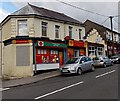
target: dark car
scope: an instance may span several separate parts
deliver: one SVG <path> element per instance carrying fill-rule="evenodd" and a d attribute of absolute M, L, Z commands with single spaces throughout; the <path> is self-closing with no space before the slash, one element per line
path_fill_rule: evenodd
<path fill-rule="evenodd" d="M 115 63 L 120 63 L 120 55 L 115 55 L 111 57 L 112 62 Z"/>

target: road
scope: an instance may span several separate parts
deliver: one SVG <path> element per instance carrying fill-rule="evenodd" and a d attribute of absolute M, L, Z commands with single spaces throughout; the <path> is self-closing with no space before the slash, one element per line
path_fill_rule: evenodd
<path fill-rule="evenodd" d="M 116 65 L 105 68 L 96 68 L 94 72 L 88 72 L 78 76 L 79 75 L 69 75 L 54 77 L 49 79 L 43 80 L 33 84 L 21 86 L 15 87 L 13 87 L 7 90 L 4 90 L 2 94 L 3 95 L 3 99 L 118 99 L 118 68 L 120 65 L 120 64 L 114 64 Z"/>

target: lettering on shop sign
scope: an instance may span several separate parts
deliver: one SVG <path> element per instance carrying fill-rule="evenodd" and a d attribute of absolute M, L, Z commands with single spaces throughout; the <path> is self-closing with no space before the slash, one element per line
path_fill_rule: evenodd
<path fill-rule="evenodd" d="M 32 43 L 32 40 L 12 40 L 12 43 L 15 44 L 19 44 L 28 43 Z"/>

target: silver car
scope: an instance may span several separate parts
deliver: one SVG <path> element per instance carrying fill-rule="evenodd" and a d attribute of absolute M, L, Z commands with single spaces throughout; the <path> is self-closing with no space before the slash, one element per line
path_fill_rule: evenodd
<path fill-rule="evenodd" d="M 75 57 L 68 60 L 63 67 L 60 68 L 61 75 L 62 74 L 68 74 L 75 73 L 81 75 L 82 73 L 82 72 L 90 70 L 94 71 L 94 68 L 92 59 L 86 56 L 81 56 L 79 57 Z"/>
<path fill-rule="evenodd" d="M 110 59 L 106 56 L 97 56 L 99 57 L 94 57 L 93 59 L 93 63 L 94 67 L 99 67 L 97 66 L 101 67 L 99 66 L 106 67 L 110 65 L 113 65 L 113 62 L 110 60 L 112 59 Z"/>

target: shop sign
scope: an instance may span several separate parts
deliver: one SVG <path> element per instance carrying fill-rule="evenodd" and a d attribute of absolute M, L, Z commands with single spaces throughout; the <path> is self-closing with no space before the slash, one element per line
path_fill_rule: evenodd
<path fill-rule="evenodd" d="M 74 40 L 74 46 L 80 47 L 84 47 L 84 42 L 82 42 Z"/>
<path fill-rule="evenodd" d="M 56 47 L 67 48 L 67 45 L 66 44 L 58 43 L 46 42 L 42 41 L 38 41 L 37 44 L 37 46 L 43 46 Z"/>
<path fill-rule="evenodd" d="M 69 44 L 67 45 L 71 46 L 74 46 L 74 40 L 69 40 Z"/>
<path fill-rule="evenodd" d="M 12 43 L 15 44 L 19 44 L 28 43 L 32 43 L 32 40 L 12 40 Z"/>

